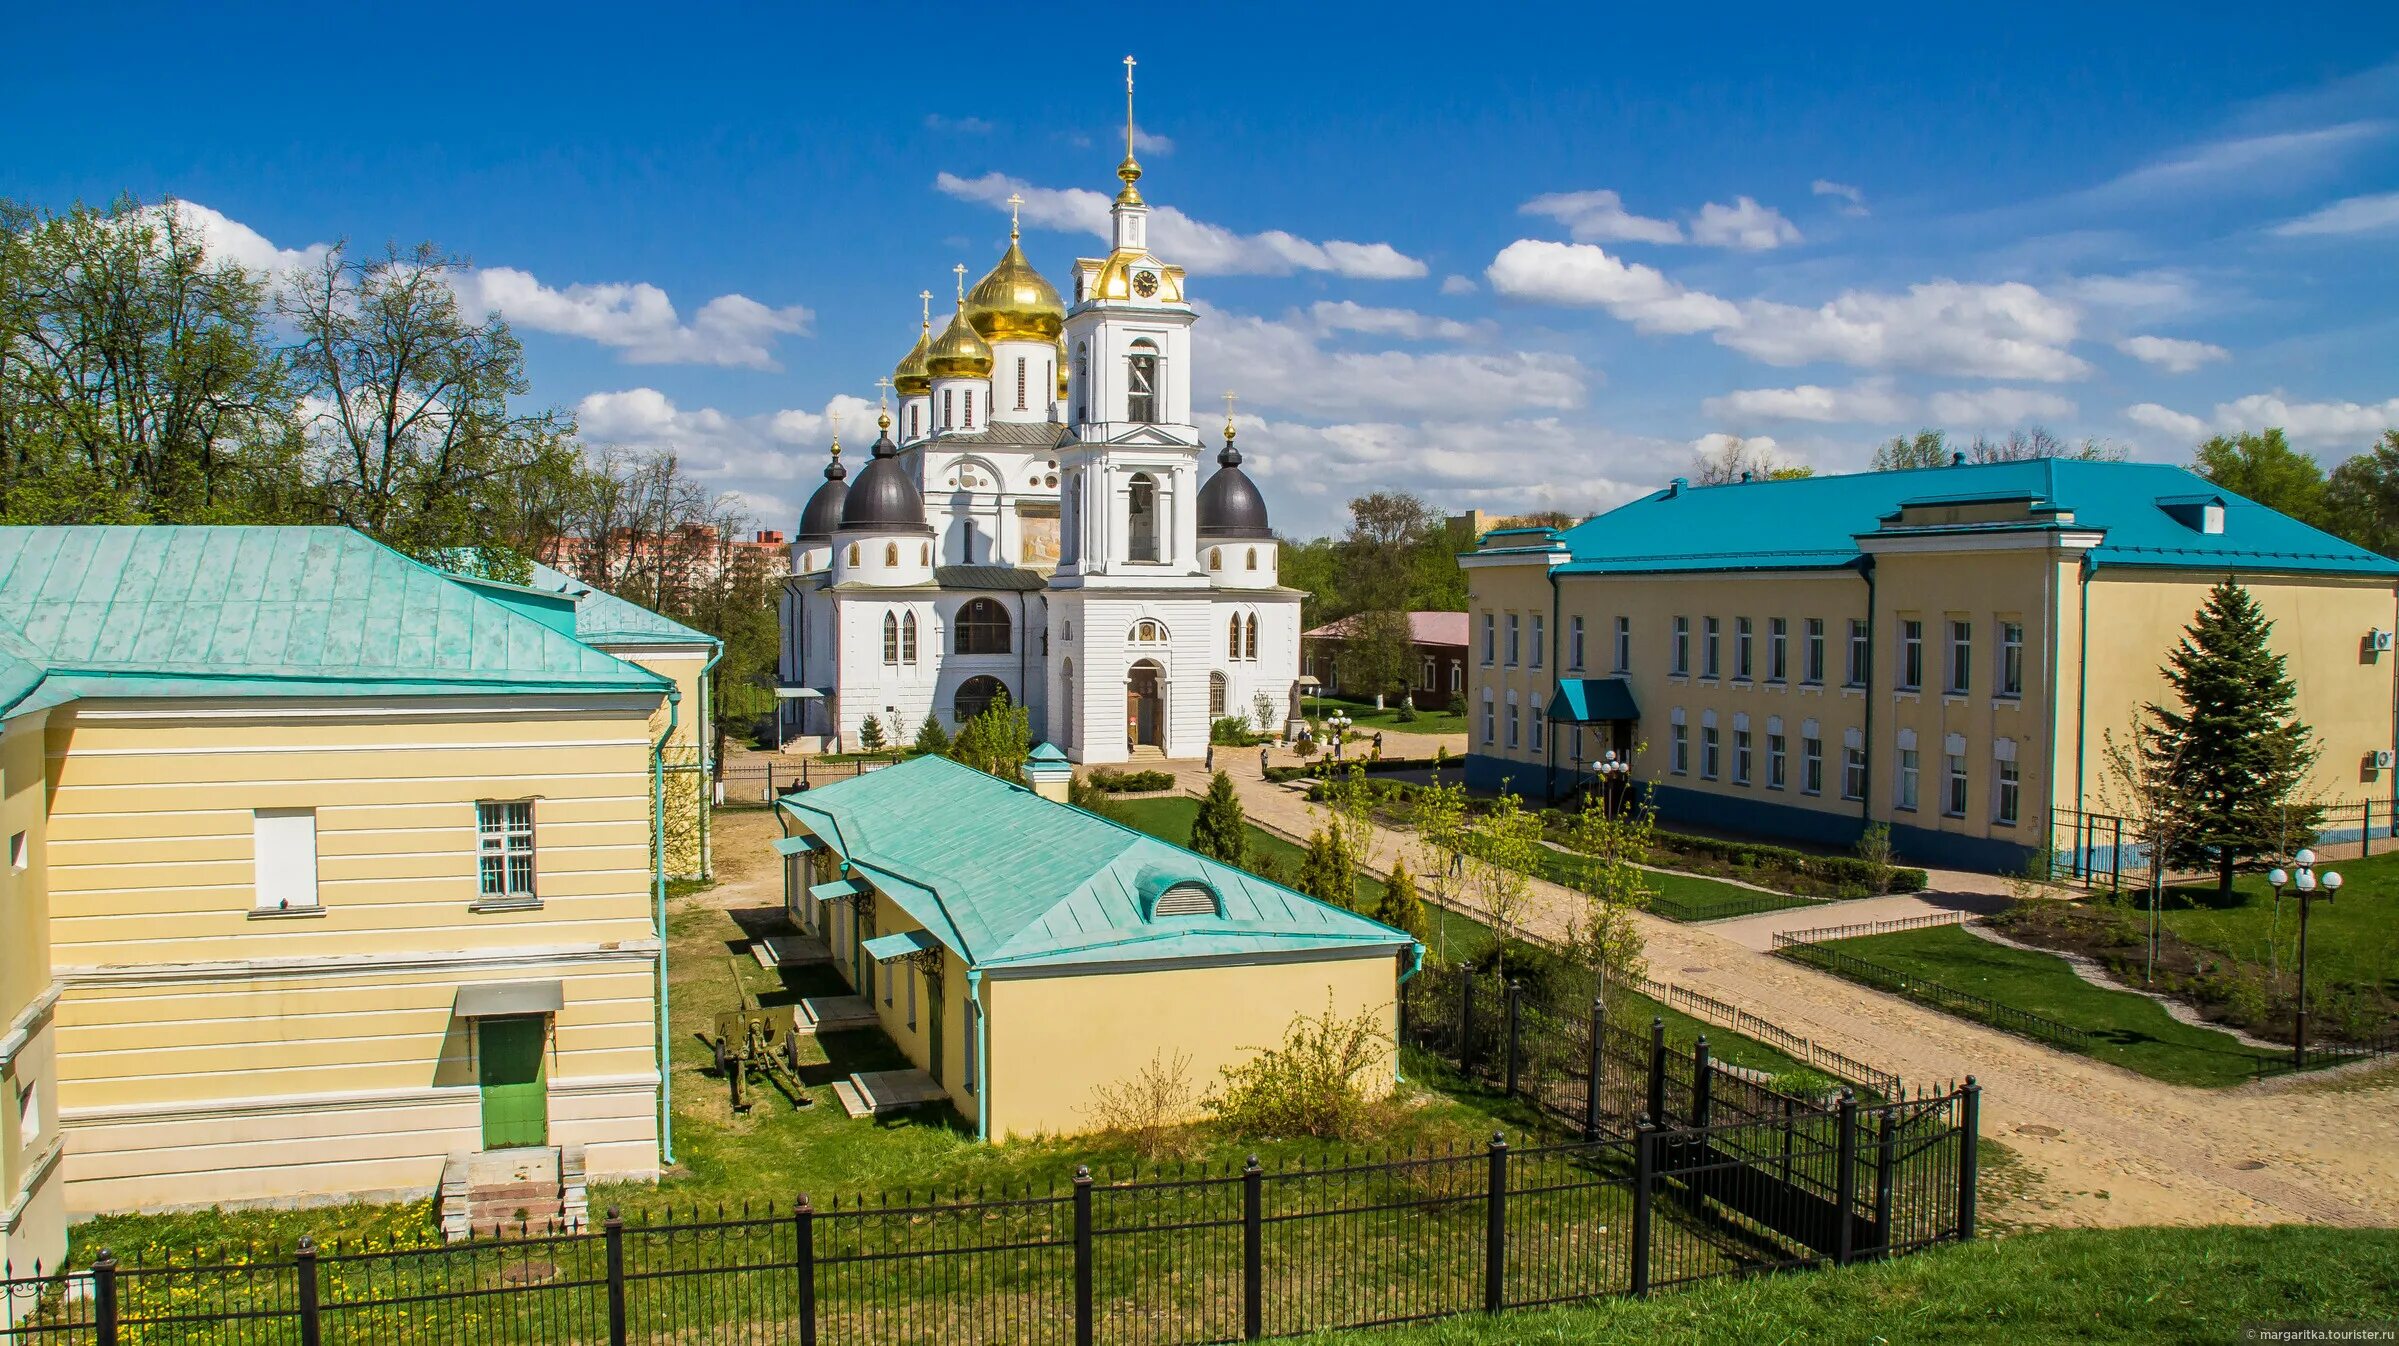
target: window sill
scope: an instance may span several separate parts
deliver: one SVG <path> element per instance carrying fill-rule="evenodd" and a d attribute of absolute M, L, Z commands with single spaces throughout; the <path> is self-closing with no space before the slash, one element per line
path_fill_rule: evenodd
<path fill-rule="evenodd" d="M 1945 707 L 1952 706 L 1963 706 L 1969 698 L 1967 693 L 1952 691 L 1943 694 L 1942 702 Z"/>
<path fill-rule="evenodd" d="M 2021 697 L 2002 696 L 1993 698 L 1991 703 L 1992 709 L 2021 710 L 2023 702 Z"/>
<path fill-rule="evenodd" d="M 269 920 L 323 918 L 327 913 L 322 904 L 304 907 L 252 909 L 248 914 L 248 920 Z"/>
<path fill-rule="evenodd" d="M 1893 698 L 1895 702 L 1903 700 L 1912 703 L 1921 704 L 1923 698 L 1921 688 L 1895 688 L 1893 694 Z"/>
<path fill-rule="evenodd" d="M 538 897 L 523 896 L 516 897 L 480 899 L 470 904 L 469 911 L 477 913 L 541 910 L 544 904 Z"/>

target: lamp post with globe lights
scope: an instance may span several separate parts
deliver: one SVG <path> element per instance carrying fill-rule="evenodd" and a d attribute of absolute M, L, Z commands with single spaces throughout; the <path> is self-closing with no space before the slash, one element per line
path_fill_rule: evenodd
<path fill-rule="evenodd" d="M 1333 760 L 1343 760 L 1345 735 L 1353 722 L 1350 716 L 1343 710 L 1335 709 L 1326 718 L 1325 722 L 1331 739 Z"/>
<path fill-rule="evenodd" d="M 1605 752 L 1596 769 L 1600 775 L 1608 816 L 1615 817 L 1620 811 L 1622 789 L 1629 777 L 1630 764 L 1611 749 Z"/>
<path fill-rule="evenodd" d="M 2296 1001 L 2293 1046 L 2294 1069 L 2304 1069 L 2307 1032 L 2307 991 L 2308 919 L 2311 902 L 2320 894 L 2325 901 L 2332 901 L 2344 881 L 2339 873 L 2328 870 L 2319 875 L 2315 868 L 2315 853 L 2304 847 L 2294 855 L 2292 872 L 2278 866 L 2269 871 L 2267 880 L 2279 900 L 2286 885 L 2296 891 L 2300 905 L 2298 959 L 2298 992 Z"/>

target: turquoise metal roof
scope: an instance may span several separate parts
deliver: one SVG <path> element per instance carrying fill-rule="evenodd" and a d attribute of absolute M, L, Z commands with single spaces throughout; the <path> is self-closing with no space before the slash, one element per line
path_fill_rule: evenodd
<path fill-rule="evenodd" d="M 2039 516 L 2015 526 L 2103 533 L 2090 558 L 2098 565 L 2399 577 L 2399 564 L 2227 491 L 2177 465 L 2042 458 L 2016 462 L 1670 488 L 1593 518 L 1561 534 L 1572 558 L 1556 569 L 1563 575 L 1786 569 L 1829 569 L 1855 564 L 1863 554 L 1859 540 L 1906 506 L 2027 499 Z M 2188 505 L 2194 497 L 2220 498 L 2226 507 L 2220 534 L 2194 528 Z M 2053 511 L 2071 511 L 2071 524 L 2047 516 Z"/>
<path fill-rule="evenodd" d="M 574 636 L 585 643 L 598 646 L 625 645 L 688 644 L 718 646 L 718 639 L 632 602 L 617 597 L 548 566 L 534 562 L 529 585 L 533 590 L 560 594 L 574 601 Z"/>
<path fill-rule="evenodd" d="M 1549 702 L 1547 713 L 1550 720 L 1563 723 L 1586 724 L 1638 720 L 1639 716 L 1627 679 L 1622 677 L 1564 678 L 1559 681 L 1557 693 Z"/>
<path fill-rule="evenodd" d="M 347 529 L 324 527 L 90 527 L 0 527 L 0 697 L 15 689 L 19 711 L 83 696 L 306 696 L 486 694 L 498 692 L 661 692 L 664 679 L 550 629 L 450 577 Z"/>
<path fill-rule="evenodd" d="M 938 756 L 925 756 L 785 799 L 778 805 L 798 824 L 824 838 L 895 903 L 974 968 L 1070 966 L 1163 959 L 1251 959 L 1312 951 L 1402 949 L 1414 943 L 1407 934 L 1224 865 L 1127 827 Z M 1203 884 L 1220 898 L 1216 914 L 1149 917 L 1149 901 L 1178 881 Z"/>

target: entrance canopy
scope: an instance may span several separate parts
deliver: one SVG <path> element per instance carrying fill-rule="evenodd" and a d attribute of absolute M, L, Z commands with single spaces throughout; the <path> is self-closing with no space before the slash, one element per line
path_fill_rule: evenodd
<path fill-rule="evenodd" d="M 1627 679 L 1623 677 L 1561 679 L 1548 707 L 1548 718 L 1555 723 L 1586 724 L 1636 721 L 1638 713 Z"/>
<path fill-rule="evenodd" d="M 869 956 L 880 962 L 888 962 L 904 958 L 919 952 L 939 949 L 942 945 L 930 931 L 917 929 L 878 937 L 864 941 L 862 946 Z"/>
<path fill-rule="evenodd" d="M 454 1004 L 454 1015 L 459 1018 L 482 1018 L 559 1012 L 564 1004 L 562 982 L 557 980 L 479 983 L 458 987 Z"/>

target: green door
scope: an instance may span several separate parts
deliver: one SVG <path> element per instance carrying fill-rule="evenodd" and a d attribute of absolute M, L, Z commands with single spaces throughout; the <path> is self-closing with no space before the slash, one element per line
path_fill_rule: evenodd
<path fill-rule="evenodd" d="M 478 1019 L 478 1062 L 484 1145 L 487 1150 L 546 1144 L 546 1016 L 530 1015 Z"/>

